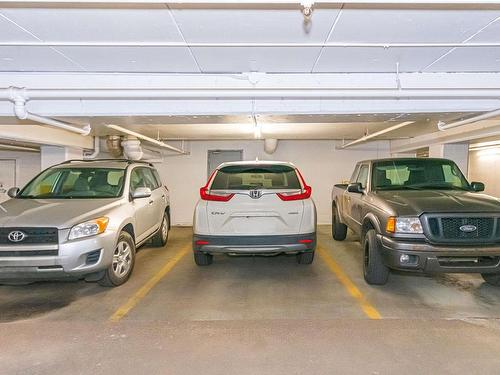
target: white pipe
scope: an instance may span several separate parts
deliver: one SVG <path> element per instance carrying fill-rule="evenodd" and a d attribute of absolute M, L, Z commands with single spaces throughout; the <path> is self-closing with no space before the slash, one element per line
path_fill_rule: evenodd
<path fill-rule="evenodd" d="M 469 124 L 483 120 L 489 119 L 498 116 L 500 116 L 500 109 L 489 112 L 476 116 L 463 120 L 447 124 L 441 121 L 438 122 L 438 130 L 443 131 L 457 127 Z"/>
<path fill-rule="evenodd" d="M 500 47 L 500 43 L 496 42 L 452 43 L 454 42 L 442 43 L 355 43 L 331 42 L 292 43 L 274 42 L 235 42 L 231 43 L 195 42 L 104 42 L 54 41 L 50 42 L 44 41 L 17 41 L 13 42 L 5 41 L 0 43 L 0 46 L 5 47 L 158 47 L 162 48 L 173 47 L 204 48 L 274 48 L 278 47 L 289 48 L 379 48 L 387 49 L 394 48 L 487 48 Z"/>
<path fill-rule="evenodd" d="M 185 151 L 157 140 L 136 132 L 130 130 L 117 125 L 109 124 L 108 123 L 107 127 L 132 136 L 145 141 L 156 145 L 163 148 L 182 154 L 186 154 L 186 152 Z"/>
<path fill-rule="evenodd" d="M 94 136 L 94 148 L 92 153 L 88 154 L 84 154 L 84 159 L 93 159 L 97 157 L 100 152 L 100 139 L 98 136 Z"/>
<path fill-rule="evenodd" d="M 276 151 L 278 144 L 278 140 L 276 139 L 266 138 L 264 141 L 264 150 L 268 155 L 272 154 Z"/>
<path fill-rule="evenodd" d="M 0 89 L 0 100 L 12 100 L 12 95 L 21 95 L 24 100 L 112 100 L 155 99 L 212 99 L 216 98 L 237 99 L 257 98 L 262 99 L 315 99 L 319 98 L 340 99 L 407 99 L 446 99 L 450 98 L 459 99 L 500 99 L 500 89 L 494 89 L 353 89 L 325 88 L 310 89 L 306 88 L 260 88 L 256 89 L 238 88 L 195 88 L 187 89 L 179 88 L 157 89 L 23 89 L 11 87 Z"/>
<path fill-rule="evenodd" d="M 360 143 L 363 143 L 371 139 L 379 136 L 393 131 L 414 123 L 414 121 L 408 121 L 390 127 L 371 134 L 369 135 L 364 136 L 356 140 L 347 143 L 342 145 L 338 148 L 343 149 L 344 149 Z"/>
<path fill-rule="evenodd" d="M 295 5 L 300 6 L 301 0 L 291 1 L 293 0 L 2 0 L 2 3 L 12 3 L 16 4 L 29 3 L 57 3 L 61 4 L 68 3 L 88 3 L 111 4 L 175 4 L 184 5 L 188 4 L 211 5 L 224 5 L 231 6 L 244 4 L 263 5 L 277 4 L 286 5 Z M 325 0 L 315 0 L 312 4 L 331 4 L 335 5 L 342 4 L 364 4 L 368 5 L 373 4 L 393 4 L 397 5 L 404 4 L 440 5 L 446 4 L 459 5 L 491 5 L 500 4 L 500 1 L 494 0 L 341 0 L 337 1 Z"/>
<path fill-rule="evenodd" d="M 80 134 L 85 136 L 89 134 L 91 129 L 89 124 L 83 128 L 77 127 L 67 123 L 50 118 L 46 117 L 39 116 L 31 113 L 26 109 L 26 104 L 24 100 L 15 100 L 14 105 L 14 110 L 15 114 L 19 119 L 24 120 L 29 120 L 37 122 L 69 131 Z"/>

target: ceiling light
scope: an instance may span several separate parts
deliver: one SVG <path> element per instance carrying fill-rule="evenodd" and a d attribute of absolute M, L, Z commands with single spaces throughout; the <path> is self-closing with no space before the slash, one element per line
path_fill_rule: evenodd
<path fill-rule="evenodd" d="M 469 149 L 472 150 L 482 149 L 495 147 L 500 146 L 500 140 L 496 140 L 498 141 L 489 141 L 470 144 Z"/>

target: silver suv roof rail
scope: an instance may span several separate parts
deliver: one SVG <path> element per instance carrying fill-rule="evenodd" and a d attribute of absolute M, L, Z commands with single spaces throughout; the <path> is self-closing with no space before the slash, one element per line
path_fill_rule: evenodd
<path fill-rule="evenodd" d="M 75 162 L 123 162 L 128 164 L 132 164 L 136 163 L 143 164 L 153 167 L 153 164 L 149 162 L 145 161 L 138 160 L 122 159 L 102 158 L 104 159 L 73 159 L 65 161 L 59 164 L 60 165 L 69 164 Z"/>

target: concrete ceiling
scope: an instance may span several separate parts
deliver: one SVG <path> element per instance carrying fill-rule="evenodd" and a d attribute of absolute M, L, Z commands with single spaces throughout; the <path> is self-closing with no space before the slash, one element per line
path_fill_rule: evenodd
<path fill-rule="evenodd" d="M 42 46 L 0 46 L 0 71 L 145 72 L 185 73 L 290 72 L 298 73 L 321 72 L 394 72 L 398 63 L 400 72 L 486 72 L 497 71 L 500 60 L 500 48 L 451 48 L 447 47 L 391 48 L 252 47 L 248 48 L 206 47 L 143 47 L 137 45 L 124 47 L 64 46 L 50 47 L 43 44 L 53 42 L 111 43 L 119 42 L 134 43 L 162 42 L 191 43 L 382 43 L 426 43 L 499 42 L 500 28 L 500 10 L 489 7 L 450 9 L 439 7 L 363 7 L 352 5 L 325 6 L 319 4 L 315 9 L 310 23 L 306 24 L 298 6 L 257 8 L 236 6 L 230 9 L 220 7 L 156 5 L 111 7 L 64 5 L 42 6 L 16 6 L 0 8 L 0 42 L 39 42 Z"/>
<path fill-rule="evenodd" d="M 316 4 L 310 23 L 306 22 L 298 5 L 170 5 L 164 4 L 4 3 L 0 2 L 0 87 L 119 89 L 184 87 L 189 88 L 301 88 L 305 90 L 321 88 L 364 90 L 500 90 L 500 7 L 483 5 L 457 6 Z M 253 113 L 261 127 L 262 137 L 285 139 L 354 139 L 406 121 L 414 121 L 412 125 L 384 135 L 380 139 L 401 139 L 436 132 L 437 121 L 449 122 L 500 107 L 499 97 L 435 99 L 431 97 L 419 100 L 400 98 L 369 100 L 319 98 L 302 100 L 244 98 L 239 100 L 212 98 L 204 100 L 92 100 L 81 98 L 70 100 L 32 100 L 27 105 L 29 110 L 36 114 L 58 118 L 78 125 L 91 124 L 95 135 L 114 134 L 105 124 L 116 124 L 155 138 L 170 139 L 254 139 Z M 12 102 L 0 100 L 0 127 L 30 125 L 14 118 Z M 471 46 L 471 42 L 497 44 L 484 47 Z M 287 45 L 262 47 L 261 43 L 279 43 Z M 246 46 L 220 46 L 225 43 L 244 44 Z"/>

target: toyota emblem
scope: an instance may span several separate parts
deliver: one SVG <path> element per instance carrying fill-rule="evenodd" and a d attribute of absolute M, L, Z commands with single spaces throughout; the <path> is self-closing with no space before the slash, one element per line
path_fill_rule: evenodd
<path fill-rule="evenodd" d="M 26 237 L 26 235 L 24 232 L 20 231 L 13 231 L 8 234 L 8 239 L 12 242 L 19 242 L 23 241 Z"/>

